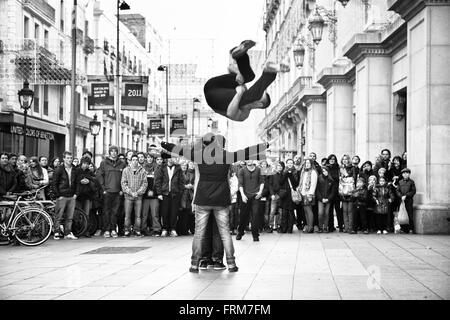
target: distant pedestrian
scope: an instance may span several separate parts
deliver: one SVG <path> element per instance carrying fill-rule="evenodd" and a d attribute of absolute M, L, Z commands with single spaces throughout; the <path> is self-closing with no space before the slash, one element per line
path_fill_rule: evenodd
<path fill-rule="evenodd" d="M 298 189 L 302 196 L 302 203 L 304 208 L 307 224 L 307 233 L 314 233 L 314 223 L 313 206 L 315 202 L 315 191 L 316 191 L 318 175 L 314 163 L 313 159 L 306 159 L 304 163 L 303 168 L 300 174 L 300 178 L 299 182 Z"/>
<path fill-rule="evenodd" d="M 76 206 L 81 209 L 89 216 L 91 211 L 92 206 L 98 191 L 95 176 L 89 169 L 89 165 L 91 164 L 91 159 L 88 157 L 82 157 L 80 162 L 78 178 L 77 183 L 77 193 Z M 89 229 L 88 227 L 84 236 L 90 237 Z"/>

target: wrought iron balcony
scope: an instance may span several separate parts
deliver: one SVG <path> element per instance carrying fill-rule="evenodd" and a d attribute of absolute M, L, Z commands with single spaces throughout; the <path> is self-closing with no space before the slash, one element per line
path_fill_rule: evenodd
<path fill-rule="evenodd" d="M 23 8 L 37 15 L 46 21 L 50 24 L 54 24 L 55 22 L 55 10 L 47 1 L 43 0 L 23 0 Z"/>

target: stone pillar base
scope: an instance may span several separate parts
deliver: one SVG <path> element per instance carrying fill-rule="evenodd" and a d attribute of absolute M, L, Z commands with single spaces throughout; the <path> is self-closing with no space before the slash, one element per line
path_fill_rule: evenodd
<path fill-rule="evenodd" d="M 415 231 L 420 234 L 450 234 L 450 222 L 446 219 L 450 217 L 450 207 L 429 205 L 418 205 L 414 207 Z"/>

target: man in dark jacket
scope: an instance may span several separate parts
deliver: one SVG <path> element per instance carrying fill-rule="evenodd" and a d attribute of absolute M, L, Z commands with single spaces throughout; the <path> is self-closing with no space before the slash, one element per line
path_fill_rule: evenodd
<path fill-rule="evenodd" d="M 14 169 L 10 164 L 9 162 L 9 158 L 7 153 L 1 153 L 0 156 L 0 196 L 9 194 L 15 190 L 16 186 L 16 173 Z"/>
<path fill-rule="evenodd" d="M 76 192 L 77 188 L 78 170 L 72 165 L 73 158 L 71 152 L 65 151 L 63 155 L 63 164 L 54 170 L 53 182 L 56 198 L 56 221 L 54 227 L 55 232 L 54 235 L 54 239 L 57 240 L 61 239 L 60 228 L 62 220 L 64 220 L 64 238 L 74 240 L 79 239 L 74 236 L 71 230 L 72 228 L 72 223 L 76 202 L 77 196 Z"/>
<path fill-rule="evenodd" d="M 150 235 L 149 231 L 147 230 L 149 217 L 149 212 L 150 210 L 151 227 L 152 235 L 156 237 L 160 236 L 161 232 L 161 222 L 159 209 L 159 201 L 154 183 L 155 173 L 158 167 L 154 157 L 160 156 L 157 153 L 147 154 L 147 159 L 144 159 L 144 153 L 138 153 L 139 162 L 143 167 L 146 171 L 147 175 L 147 182 L 148 186 L 146 191 L 143 196 L 142 219 L 142 224 L 141 229 L 146 236 Z"/>
<path fill-rule="evenodd" d="M 123 193 L 121 189 L 121 184 L 122 172 L 126 167 L 125 163 L 118 159 L 118 148 L 112 145 L 109 149 L 109 157 L 102 161 L 97 172 L 97 178 L 103 190 L 104 198 L 104 202 L 103 215 L 104 219 L 103 228 L 103 234 L 105 238 L 113 237 L 117 239 L 118 235 L 116 231 L 117 219 L 119 212 L 120 203 Z"/>
<path fill-rule="evenodd" d="M 91 163 L 91 158 L 86 156 L 81 158 L 78 173 L 77 188 L 76 195 L 77 193 L 76 205 L 79 209 L 80 207 L 89 217 L 92 206 L 94 200 L 97 192 L 95 175 L 89 170 L 89 166 Z M 90 237 L 89 228 L 85 233 L 85 237 Z"/>
<path fill-rule="evenodd" d="M 271 200 L 270 205 L 269 226 L 268 233 L 272 233 L 274 229 L 277 230 L 279 225 L 279 221 L 278 216 L 279 218 L 278 210 L 280 206 L 280 197 L 279 193 L 281 188 L 282 173 L 284 169 L 284 163 L 280 162 L 275 164 L 275 170 L 274 174 L 268 176 L 267 182 L 267 186 L 269 191 L 269 195 Z M 265 186 L 266 189 L 266 183 Z"/>
<path fill-rule="evenodd" d="M 232 163 L 249 159 L 254 160 L 260 160 L 265 158 L 263 153 L 267 147 L 265 144 L 254 146 L 235 152 L 229 152 L 224 149 L 225 145 L 225 138 L 208 133 L 202 139 L 192 146 L 188 148 L 184 148 L 163 142 L 161 146 L 165 149 L 175 154 L 183 156 L 194 162 L 198 165 L 198 177 L 197 185 L 195 189 L 194 205 L 196 205 L 195 216 L 195 233 L 193 242 L 190 272 L 198 272 L 199 268 L 199 262 L 203 255 L 202 248 L 202 242 L 205 237 L 205 233 L 210 214 L 214 214 L 222 241 L 224 246 L 229 272 L 234 272 L 238 271 L 235 261 L 234 252 L 234 248 L 229 229 L 229 207 L 231 203 L 231 197 L 228 176 L 229 169 Z"/>
<path fill-rule="evenodd" d="M 161 236 L 168 236 L 170 231 L 170 236 L 177 237 L 176 227 L 183 185 L 181 174 L 181 169 L 175 165 L 173 158 L 168 158 L 166 166 L 160 166 L 155 174 L 155 180 L 154 182 L 158 198 L 161 202 L 161 213 L 163 225 L 162 228 Z"/>
<path fill-rule="evenodd" d="M 245 168 L 241 169 L 238 174 L 239 188 L 242 199 L 240 222 L 238 229 L 238 233 L 235 240 L 241 240 L 245 232 L 244 228 L 247 224 L 251 214 L 252 215 L 251 228 L 253 239 L 255 241 L 259 241 L 259 227 L 261 219 L 259 209 L 259 199 L 261 198 L 264 187 L 264 180 L 260 168 L 256 167 L 256 163 L 252 160 L 248 160 Z"/>

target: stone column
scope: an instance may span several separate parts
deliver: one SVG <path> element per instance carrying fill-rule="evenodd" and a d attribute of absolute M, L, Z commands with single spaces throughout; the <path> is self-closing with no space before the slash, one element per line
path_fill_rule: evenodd
<path fill-rule="evenodd" d="M 326 132 L 327 128 L 326 123 L 327 118 L 326 107 L 326 102 L 325 98 L 321 95 L 317 95 L 315 94 L 311 95 L 307 94 L 309 95 L 304 95 L 300 100 L 306 104 L 307 111 L 306 126 L 306 156 L 311 152 L 315 152 L 317 154 L 317 158 L 320 159 L 326 156 Z"/>
<path fill-rule="evenodd" d="M 448 72 L 450 63 L 450 0 L 430 1 L 424 1 L 415 0 L 411 1 L 389 0 L 388 7 L 400 14 L 407 23 L 407 52 L 409 73 L 408 77 L 407 106 L 407 138 L 408 166 L 412 172 L 412 179 L 416 182 L 417 194 L 414 199 L 416 231 L 420 233 L 450 233 L 450 224 L 445 218 L 449 217 L 450 207 L 450 158 L 448 154 L 450 142 L 450 72 Z"/>
<path fill-rule="evenodd" d="M 346 154 L 350 155 L 354 154 L 353 119 L 353 87 L 349 82 L 349 78 L 344 68 L 338 68 L 334 67 L 324 69 L 319 75 L 319 83 L 323 85 L 326 90 L 326 155 L 335 154 L 340 159 L 342 155 Z"/>

